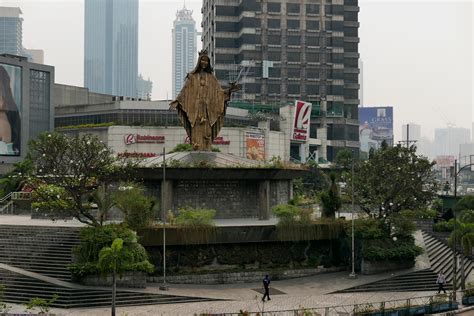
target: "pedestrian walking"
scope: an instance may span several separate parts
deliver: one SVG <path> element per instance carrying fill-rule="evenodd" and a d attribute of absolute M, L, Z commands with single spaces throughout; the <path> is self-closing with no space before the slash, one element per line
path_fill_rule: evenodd
<path fill-rule="evenodd" d="M 264 294 L 262 300 L 264 303 L 266 297 L 269 299 L 267 300 L 271 300 L 271 299 L 269 295 L 269 291 L 270 279 L 268 275 L 265 275 L 265 278 L 263 280 Z"/>
<path fill-rule="evenodd" d="M 443 272 L 444 271 L 440 271 L 437 277 L 437 281 L 436 282 L 438 285 L 438 295 L 441 291 L 441 290 L 445 292 L 443 293 L 446 293 L 446 289 L 445 291 L 444 286 L 446 282 L 446 278 Z"/>

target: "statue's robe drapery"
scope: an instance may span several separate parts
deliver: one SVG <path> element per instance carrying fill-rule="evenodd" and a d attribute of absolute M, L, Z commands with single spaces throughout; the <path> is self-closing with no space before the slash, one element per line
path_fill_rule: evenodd
<path fill-rule="evenodd" d="M 176 107 L 178 111 L 178 115 L 195 150 L 209 151 L 213 141 L 217 136 L 223 125 L 226 108 L 226 103 L 230 98 L 229 91 L 222 89 L 219 83 L 213 74 L 204 71 L 188 74 L 185 84 L 176 100 L 178 103 Z"/>

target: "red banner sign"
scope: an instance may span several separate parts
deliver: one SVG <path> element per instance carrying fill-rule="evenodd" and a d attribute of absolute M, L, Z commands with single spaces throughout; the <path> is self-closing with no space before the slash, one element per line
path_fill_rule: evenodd
<path fill-rule="evenodd" d="M 311 114 L 311 110 L 312 104 L 307 102 L 295 100 L 295 106 L 293 124 L 293 129 L 291 139 L 293 140 L 306 142 L 309 138 L 310 118 Z"/>
<path fill-rule="evenodd" d="M 130 145 L 136 143 L 165 143 L 165 136 L 156 136 L 148 135 L 132 134 L 128 134 L 124 136 L 124 142 L 126 145 Z"/>

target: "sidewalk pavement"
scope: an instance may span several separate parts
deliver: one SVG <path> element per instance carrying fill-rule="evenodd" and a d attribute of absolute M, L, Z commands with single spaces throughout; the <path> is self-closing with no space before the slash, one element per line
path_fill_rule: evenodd
<path fill-rule="evenodd" d="M 154 293 L 202 297 L 219 299 L 219 301 L 125 307 L 117 307 L 117 315 L 192 315 L 204 313 L 237 313 L 241 310 L 258 312 L 264 307 L 265 311 L 277 311 L 304 308 L 312 308 L 343 305 L 349 305 L 392 300 L 405 300 L 409 298 L 434 295 L 434 292 L 402 292 L 331 294 L 332 292 L 356 285 L 374 281 L 391 276 L 387 273 L 369 276 L 360 276 L 356 279 L 350 279 L 347 272 L 339 272 L 309 277 L 278 281 L 272 281 L 271 287 L 286 294 L 273 295 L 272 300 L 262 304 L 261 299 L 262 295 L 255 290 L 263 286 L 259 283 L 216 285 L 178 285 L 170 284 L 170 291 L 161 291 L 158 287 L 162 284 L 152 284 L 144 291 Z M 50 312 L 60 315 L 106 315 L 110 313 L 110 308 L 89 308 L 87 309 L 54 309 Z M 20 305 L 14 305 L 11 312 L 24 312 L 24 307 Z"/>

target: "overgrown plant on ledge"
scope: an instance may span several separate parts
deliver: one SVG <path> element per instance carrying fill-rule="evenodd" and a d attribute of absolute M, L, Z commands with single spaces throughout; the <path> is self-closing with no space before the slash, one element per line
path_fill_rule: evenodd
<path fill-rule="evenodd" d="M 343 222 L 334 220 L 322 220 L 316 221 L 311 218 L 312 210 L 309 208 L 296 206 L 289 204 L 281 204 L 273 207 L 272 211 L 278 219 L 277 228 L 278 239 L 283 240 L 298 241 L 302 240 L 327 239 L 337 238 L 344 228 Z"/>
<path fill-rule="evenodd" d="M 215 236 L 216 232 L 216 228 L 213 220 L 217 210 L 209 209 L 191 208 L 186 208 L 178 209 L 178 214 L 175 219 L 177 229 L 184 230 L 182 235 L 186 244 L 191 243 L 208 243 L 211 238 Z"/>

